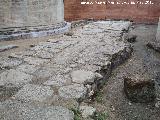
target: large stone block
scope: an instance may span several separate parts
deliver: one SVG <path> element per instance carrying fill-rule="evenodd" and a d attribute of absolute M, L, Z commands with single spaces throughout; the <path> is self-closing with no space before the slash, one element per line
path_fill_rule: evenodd
<path fill-rule="evenodd" d="M 129 100 L 133 101 L 134 102 L 138 102 L 143 103 L 150 102 L 154 101 L 155 97 L 155 84 L 153 80 L 148 79 L 144 79 L 138 78 L 140 79 L 132 78 L 124 77 L 124 89 L 125 93 Z"/>
<path fill-rule="evenodd" d="M 98 73 L 95 73 L 91 71 L 79 70 L 75 71 L 74 71 L 71 73 L 72 81 L 76 83 L 93 83 L 96 81 L 94 80 L 101 79 L 104 77 Z"/>

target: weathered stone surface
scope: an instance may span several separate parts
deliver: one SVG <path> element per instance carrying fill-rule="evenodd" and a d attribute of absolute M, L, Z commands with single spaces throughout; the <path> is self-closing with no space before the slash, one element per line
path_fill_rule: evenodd
<path fill-rule="evenodd" d="M 24 72 L 28 74 L 32 74 L 38 70 L 40 68 L 38 66 L 26 64 L 21 64 L 23 65 L 18 66 L 17 70 Z"/>
<path fill-rule="evenodd" d="M 58 106 L 52 106 L 48 107 L 42 106 L 37 106 L 31 105 L 27 103 L 22 103 L 18 101 L 9 101 L 11 100 L 0 103 L 0 110 L 1 120 L 73 120 L 74 116 L 73 112 L 64 107 Z"/>
<path fill-rule="evenodd" d="M 60 96 L 64 98 L 84 98 L 87 93 L 87 88 L 83 86 L 85 85 L 82 84 L 72 84 L 74 85 L 65 86 L 61 87 L 58 91 Z"/>
<path fill-rule="evenodd" d="M 96 109 L 90 106 L 80 106 L 80 108 L 79 108 L 82 114 L 82 117 L 85 118 L 86 118 L 93 115 L 95 113 Z"/>
<path fill-rule="evenodd" d="M 5 68 L 9 69 L 19 65 L 22 64 L 23 61 L 19 59 L 13 58 L 8 58 L 8 59 L 1 61 L 0 64 L 1 68 Z"/>
<path fill-rule="evenodd" d="M 101 76 L 101 75 L 97 73 L 93 73 L 92 71 L 78 70 L 76 71 L 74 71 L 71 73 L 72 81 L 76 83 L 95 83 L 93 82 L 97 79 L 103 78 L 103 76 Z"/>
<path fill-rule="evenodd" d="M 126 94 L 126 95 L 129 99 L 130 100 L 134 102 L 139 102 L 141 103 L 150 102 L 154 101 L 155 97 L 155 84 L 153 80 L 147 80 L 139 78 L 132 78 L 124 77 L 124 90 Z"/>
<path fill-rule="evenodd" d="M 15 98 L 19 100 L 30 101 L 36 101 L 43 102 L 48 98 L 52 96 L 54 92 L 49 86 L 44 86 L 29 84 L 26 85 L 20 90 L 19 91 L 15 96 Z"/>
<path fill-rule="evenodd" d="M 52 73 L 52 69 L 47 68 L 43 68 L 43 67 L 39 69 L 33 74 L 39 79 L 44 79 L 52 76 L 53 74 Z"/>
<path fill-rule="evenodd" d="M 57 87 L 58 86 L 62 86 L 66 84 L 64 83 L 66 83 L 68 78 L 63 75 L 56 75 L 52 77 L 50 79 L 44 83 L 44 85 L 52 86 Z"/>
<path fill-rule="evenodd" d="M 48 60 L 39 58 L 31 57 L 27 57 L 23 60 L 29 64 L 34 65 L 42 65 L 44 63 L 50 61 Z"/>
<path fill-rule="evenodd" d="M 19 46 L 13 45 L 7 45 L 3 46 L 0 46 L 0 52 L 2 52 L 10 49 L 17 48 Z"/>
<path fill-rule="evenodd" d="M 20 86 L 27 83 L 31 81 L 33 76 L 31 75 L 29 75 L 25 73 L 21 72 L 17 70 L 11 69 L 12 70 L 8 70 L 6 71 L 1 73 L 0 76 L 0 85 L 2 86 L 7 85 Z"/>
<path fill-rule="evenodd" d="M 9 57 L 12 58 L 20 58 L 20 59 L 24 58 L 28 56 L 33 56 L 35 53 L 35 51 L 27 50 L 25 51 L 17 52 L 15 53 L 11 53 Z"/>
<path fill-rule="evenodd" d="M 57 106 L 61 106 L 71 109 L 73 108 L 78 109 L 79 105 L 79 102 L 75 99 L 68 99 L 60 97 L 57 95 L 56 94 L 53 98 L 55 99 L 51 99 L 50 104 L 51 102 L 51 105 Z"/>
<path fill-rule="evenodd" d="M 46 59 L 50 59 L 53 58 L 53 54 L 46 51 L 39 51 L 34 55 L 37 56 L 40 58 Z"/>

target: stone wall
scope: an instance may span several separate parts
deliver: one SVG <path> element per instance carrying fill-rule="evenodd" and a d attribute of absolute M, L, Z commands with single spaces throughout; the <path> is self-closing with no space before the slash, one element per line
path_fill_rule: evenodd
<path fill-rule="evenodd" d="M 6 28 L 19 27 L 30 26 L 34 26 L 47 25 L 48 26 L 59 23 L 64 21 L 64 11 L 63 0 L 0 0 L 0 28 Z"/>
<path fill-rule="evenodd" d="M 87 18 L 102 19 L 128 19 L 132 20 L 136 22 L 157 22 L 160 15 L 160 9 L 159 4 L 160 6 L 160 1 L 158 0 L 149 0 L 152 1 L 153 5 L 148 5 L 150 4 L 144 5 L 145 4 L 132 5 L 124 4 L 126 5 L 106 4 L 100 5 L 96 4 L 90 5 L 81 5 L 81 2 L 82 0 L 65 0 L 64 2 L 65 8 L 65 20 L 70 21 L 74 20 L 78 20 Z M 127 0 L 128 2 L 134 1 L 135 2 L 144 2 L 148 0 Z M 119 2 L 126 1 L 126 0 L 108 0 L 109 1 Z M 89 0 L 91 1 L 107 1 L 107 0 Z M 90 1 L 88 0 L 84 0 L 82 1 Z"/>

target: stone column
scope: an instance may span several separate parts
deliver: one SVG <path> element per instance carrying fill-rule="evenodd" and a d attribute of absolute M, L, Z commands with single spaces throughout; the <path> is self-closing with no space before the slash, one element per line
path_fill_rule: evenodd
<path fill-rule="evenodd" d="M 160 17 L 159 20 L 158 27 L 157 30 L 156 39 L 159 43 L 160 41 Z"/>
<path fill-rule="evenodd" d="M 5 27 L 5 28 L 12 27 L 19 27 L 30 26 L 47 25 L 51 25 L 65 21 L 64 20 L 64 9 L 63 0 L 4 0 L 0 0 L 0 28 Z"/>
<path fill-rule="evenodd" d="M 0 40 L 8 39 L 9 38 L 14 39 L 12 38 L 18 39 L 21 37 L 25 38 L 34 37 L 38 37 L 43 36 L 56 34 L 64 32 L 67 28 L 67 31 L 70 26 L 68 23 L 64 22 L 64 5 L 63 0 L 0 0 Z"/>

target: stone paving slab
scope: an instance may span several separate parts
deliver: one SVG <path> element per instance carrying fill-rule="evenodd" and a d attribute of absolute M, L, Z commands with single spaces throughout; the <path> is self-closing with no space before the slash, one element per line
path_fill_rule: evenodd
<path fill-rule="evenodd" d="M 45 85 L 58 87 L 56 86 L 64 86 L 67 82 L 68 76 L 60 75 L 60 74 L 53 77 L 49 78 L 49 80 L 47 80 L 47 81 L 43 83 Z"/>
<path fill-rule="evenodd" d="M 73 112 L 69 110 L 66 108 L 59 106 L 52 106 L 48 107 L 44 106 L 36 106 L 26 103 L 22 103 L 18 101 L 13 101 L 9 100 L 2 103 L 0 103 L 0 116 L 1 120 L 73 120 L 74 116 Z"/>
<path fill-rule="evenodd" d="M 0 74 L 0 86 L 8 86 L 6 85 L 11 86 L 19 87 L 31 81 L 33 76 L 19 71 L 17 70 L 11 69 L 6 71 L 5 71 Z"/>
<path fill-rule="evenodd" d="M 65 107 L 64 101 L 77 101 L 90 97 L 97 90 L 100 83 L 104 83 L 104 80 L 110 76 L 112 69 L 125 61 L 131 54 L 132 50 L 131 46 L 127 43 L 122 38 L 124 31 L 127 31 L 131 24 L 130 22 L 122 21 L 99 21 L 90 23 L 82 27 L 74 28 L 72 35 L 63 35 L 58 38 L 48 40 L 47 42 L 41 42 L 34 46 L 24 51 L 15 53 L 11 53 L 10 58 L 4 58 L 4 61 L 16 59 L 23 61 L 19 64 L 12 64 L 15 66 L 8 69 L 4 67 L 3 71 L 0 74 L 0 85 L 5 87 L 11 84 L 22 87 L 18 92 L 13 94 L 11 97 L 15 96 L 15 100 L 24 101 L 30 102 L 37 101 L 36 103 L 42 104 L 48 102 L 49 106 L 54 108 L 54 105 L 62 105 Z M 33 119 L 39 119 L 41 120 L 39 114 L 42 114 L 42 119 L 47 119 L 51 120 L 51 116 L 55 119 L 61 120 L 62 118 L 66 120 L 72 120 L 74 117 L 66 117 L 65 119 L 66 114 L 61 114 L 58 108 L 59 113 L 55 114 L 54 109 L 53 111 L 49 109 L 43 108 L 39 113 L 39 108 L 33 109 L 37 112 L 30 112 L 26 106 L 22 107 L 24 105 L 21 103 L 17 103 L 21 110 L 27 110 L 26 117 L 25 118 L 25 113 L 19 116 L 22 112 L 16 113 L 15 112 L 18 108 L 14 107 L 11 111 L 4 113 L 2 118 L 8 119 L 13 117 L 14 118 L 20 119 L 24 116 L 24 120 L 28 117 L 32 120 Z M 5 106 L 11 107 L 12 105 L 7 102 L 3 102 L 2 108 L 0 108 L 0 112 L 7 110 Z M 70 102 L 65 106 L 72 106 Z M 51 114 L 50 115 L 46 117 L 47 114 Z M 10 112 L 13 112 L 10 116 Z M 31 116 L 27 116 L 29 113 Z M 68 114 L 72 116 L 71 114 L 67 113 Z"/>
<path fill-rule="evenodd" d="M 7 59 L 9 58 L 5 59 L 1 61 L 0 62 L 0 67 L 4 69 L 4 68 L 8 68 L 6 69 L 11 68 L 12 68 L 21 64 L 22 64 L 23 61 L 20 59 L 15 59 L 17 58 Z"/>
<path fill-rule="evenodd" d="M 51 97 L 54 93 L 54 91 L 48 86 L 44 86 L 29 84 L 26 85 L 20 90 L 19 91 L 14 97 L 19 100 L 30 101 L 37 101 L 42 102 L 46 100 L 46 99 Z"/>
<path fill-rule="evenodd" d="M 41 65 L 46 62 L 48 62 L 48 60 L 44 59 L 37 58 L 31 57 L 27 57 L 23 59 L 25 60 L 24 61 L 31 65 Z"/>
<path fill-rule="evenodd" d="M 26 64 L 23 64 L 19 66 L 18 65 L 17 70 L 24 72 L 28 74 L 33 74 L 41 67 L 38 66 Z"/>
<path fill-rule="evenodd" d="M 85 98 L 85 97 L 87 93 L 87 88 L 82 84 L 72 84 L 74 85 L 65 86 L 61 87 L 58 92 L 59 92 L 59 95 L 64 98 L 78 98 L 76 99 L 81 98 Z"/>

